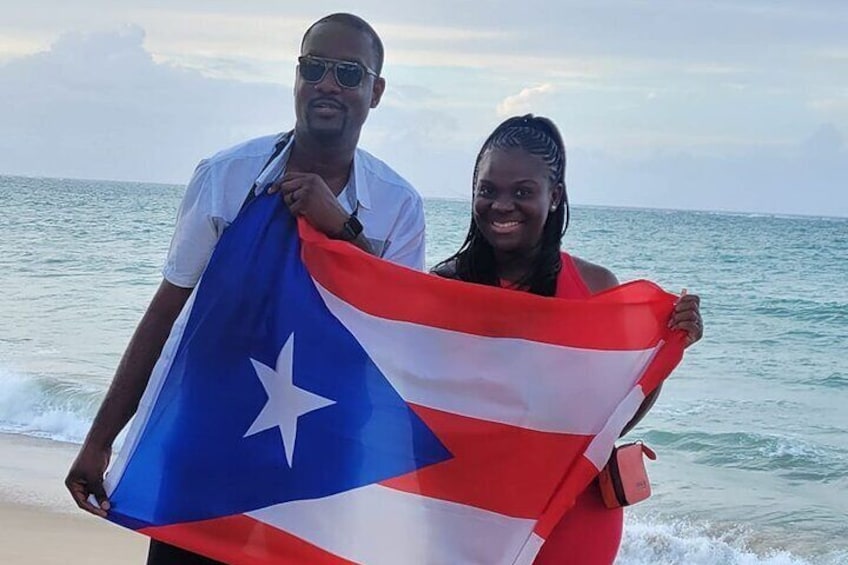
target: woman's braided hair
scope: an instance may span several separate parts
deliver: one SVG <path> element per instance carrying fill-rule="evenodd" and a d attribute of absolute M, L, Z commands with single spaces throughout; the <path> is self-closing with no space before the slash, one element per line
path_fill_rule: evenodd
<path fill-rule="evenodd" d="M 569 208 L 565 184 L 566 155 L 563 140 L 558 130 L 550 119 L 528 115 L 509 118 L 498 126 L 485 141 L 478 154 L 474 167 L 472 190 L 476 190 L 479 165 L 484 154 L 490 150 L 517 148 L 541 158 L 549 166 L 551 186 L 562 185 L 563 197 L 554 210 L 550 212 L 544 226 L 538 253 L 530 270 L 518 285 L 535 294 L 550 296 L 555 295 L 557 277 L 562 267 L 560 252 L 561 240 L 568 226 Z M 493 248 L 485 239 L 472 217 L 468 233 L 463 244 L 458 252 L 438 265 L 434 270 L 437 274 L 445 274 L 464 281 L 498 286 L 499 282 Z"/>

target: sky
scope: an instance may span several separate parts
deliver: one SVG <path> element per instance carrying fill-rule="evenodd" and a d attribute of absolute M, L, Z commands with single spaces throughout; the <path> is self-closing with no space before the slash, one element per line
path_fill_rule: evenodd
<path fill-rule="evenodd" d="M 173 183 L 185 184 L 199 159 L 246 139 L 293 127 L 292 85 L 301 36 L 311 22 L 333 11 L 351 11 L 370 21 L 385 42 L 387 92 L 364 128 L 360 145 L 389 163 L 426 195 L 468 199 L 474 158 L 484 138 L 504 117 L 529 112 L 550 117 L 559 125 L 568 146 L 567 186 L 574 204 L 848 216 L 848 5 L 842 0 L 630 0 L 486 2 L 461 0 L 325 2 L 242 1 L 36 0 L 27 3 L 0 1 L 0 174 Z"/>

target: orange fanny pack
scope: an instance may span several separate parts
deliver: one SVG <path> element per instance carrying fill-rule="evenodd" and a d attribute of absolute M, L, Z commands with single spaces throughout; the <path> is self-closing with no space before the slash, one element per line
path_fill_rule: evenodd
<path fill-rule="evenodd" d="M 641 442 L 627 444 L 614 448 L 611 456 L 607 464 L 599 475 L 599 486 L 605 505 L 610 509 L 632 505 L 645 499 L 651 495 L 651 488 L 645 465 L 644 456 L 656 461 L 656 453 Z"/>

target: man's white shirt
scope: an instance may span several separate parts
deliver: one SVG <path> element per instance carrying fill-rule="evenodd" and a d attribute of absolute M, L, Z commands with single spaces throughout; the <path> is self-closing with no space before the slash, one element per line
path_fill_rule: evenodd
<path fill-rule="evenodd" d="M 197 284 L 221 235 L 235 218 L 254 183 L 256 192 L 264 190 L 283 174 L 291 150 L 293 137 L 279 155 L 268 163 L 276 144 L 282 137 L 278 134 L 252 140 L 223 151 L 199 163 L 188 185 L 179 210 L 175 230 L 163 271 L 164 278 L 176 286 L 191 288 Z M 349 214 L 356 210 L 366 238 L 381 258 L 418 270 L 423 270 L 425 253 L 423 204 L 420 196 L 412 186 L 383 162 L 358 147 L 354 156 L 353 170 L 348 183 L 337 199 Z"/>

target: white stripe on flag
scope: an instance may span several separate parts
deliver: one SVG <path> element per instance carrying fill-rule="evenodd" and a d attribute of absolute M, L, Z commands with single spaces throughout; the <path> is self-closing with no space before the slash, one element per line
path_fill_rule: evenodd
<path fill-rule="evenodd" d="M 513 565 L 532 565 L 534 562 L 545 540 L 534 532 L 520 552 Z"/>
<path fill-rule="evenodd" d="M 513 518 L 474 507 L 403 492 L 378 485 L 371 485 L 320 499 L 292 501 L 246 514 L 252 518 L 294 535 L 345 559 L 370 565 L 467 564 L 513 564 L 517 558 L 516 549 L 523 547 L 533 533 L 534 520 Z"/>
<path fill-rule="evenodd" d="M 404 400 L 410 403 L 479 419 L 543 431 L 586 435 L 598 433 L 605 425 L 609 416 L 630 392 L 655 353 L 655 349 L 624 351 L 593 350 L 539 343 L 522 339 L 485 337 L 410 323 L 385 319 L 368 314 L 343 301 L 314 281 L 330 312 L 347 327 Z M 516 386 L 516 379 L 524 379 L 533 386 Z"/>
<path fill-rule="evenodd" d="M 615 410 L 605 427 L 593 437 L 584 455 L 592 462 L 599 471 L 606 465 L 615 443 L 624 428 L 633 417 L 645 398 L 641 386 L 636 386 Z"/>
<path fill-rule="evenodd" d="M 171 331 L 155 364 L 145 390 L 140 401 L 139 406 L 133 418 L 125 440 L 118 454 L 104 479 L 104 485 L 107 495 L 111 495 L 117 486 L 145 428 L 158 396 L 173 362 L 174 357 L 179 346 L 197 294 L 199 283 L 194 288 L 173 325 Z"/>

